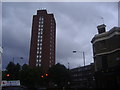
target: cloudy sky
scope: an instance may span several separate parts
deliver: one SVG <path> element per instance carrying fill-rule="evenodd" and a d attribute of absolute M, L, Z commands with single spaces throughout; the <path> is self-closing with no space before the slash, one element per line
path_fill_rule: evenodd
<path fill-rule="evenodd" d="M 82 52 L 85 51 L 86 64 L 90 64 L 93 60 L 92 47 L 91 40 L 97 32 L 97 25 L 105 23 L 107 27 L 107 31 L 108 31 L 115 26 L 118 26 L 118 6 L 117 2 L 108 2 L 104 3 L 92 2 L 84 2 L 86 3 L 78 2 L 70 2 L 56 3 L 48 2 L 44 3 L 40 2 L 32 3 L 34 2 L 19 2 L 15 3 L 9 2 L 3 2 L 2 5 L 2 31 L 3 29 L 2 36 L 2 43 L 4 51 L 3 58 L 3 69 L 7 67 L 5 66 L 10 62 L 8 61 L 13 61 L 13 57 L 15 57 L 14 63 L 18 63 L 17 62 L 21 64 L 26 63 L 28 63 L 29 57 L 29 52 L 31 35 L 32 19 L 33 15 L 35 15 L 38 9 L 46 8 L 48 12 L 49 13 L 53 13 L 55 17 L 56 21 L 56 49 L 56 63 L 60 63 L 66 65 L 67 68 L 68 66 L 68 61 L 69 63 L 69 67 L 72 68 L 80 66 L 84 65 L 83 64 Z M 78 53 L 74 54 L 73 55 L 72 51 L 77 49 Z M 24 57 L 23 61 L 16 57 Z M 101 18 L 102 16 L 104 19 L 103 21 Z"/>

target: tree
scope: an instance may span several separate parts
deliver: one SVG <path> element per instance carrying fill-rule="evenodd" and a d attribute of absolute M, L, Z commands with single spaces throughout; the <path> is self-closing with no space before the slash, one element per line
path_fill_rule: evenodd
<path fill-rule="evenodd" d="M 18 62 L 15 66 L 14 71 L 15 79 L 18 80 L 20 79 L 20 73 L 21 67 L 19 63 Z"/>
<path fill-rule="evenodd" d="M 9 63 L 6 68 L 6 71 L 9 73 L 14 73 L 15 65 L 13 62 L 9 62 Z"/>
<path fill-rule="evenodd" d="M 25 63 L 22 67 L 22 70 L 28 70 L 29 68 L 30 67 L 26 64 Z"/>
<path fill-rule="evenodd" d="M 14 72 L 15 68 L 15 64 L 13 62 L 9 62 L 9 63 L 6 68 L 6 78 L 8 80 L 15 80 L 16 75 L 15 77 L 15 70 Z M 9 75 L 8 77 L 7 75 L 8 73 Z"/>
<path fill-rule="evenodd" d="M 6 68 L 6 71 L 3 72 L 3 79 L 6 80 L 19 80 L 20 76 L 19 73 L 20 75 L 20 67 L 21 67 L 18 63 L 16 64 L 12 63 L 14 62 L 9 62 Z"/>
<path fill-rule="evenodd" d="M 62 87 L 66 85 L 67 85 L 67 84 L 70 79 L 70 76 L 68 68 L 67 70 L 66 67 L 63 65 L 58 63 L 58 64 L 55 65 L 50 68 L 48 72 L 50 80 L 58 85 L 58 87 Z"/>
<path fill-rule="evenodd" d="M 30 68 L 27 64 L 24 64 L 22 67 L 21 73 L 20 76 L 21 84 L 30 88 L 39 87 L 42 85 L 42 81 L 41 76 L 42 74 L 41 67 Z"/>

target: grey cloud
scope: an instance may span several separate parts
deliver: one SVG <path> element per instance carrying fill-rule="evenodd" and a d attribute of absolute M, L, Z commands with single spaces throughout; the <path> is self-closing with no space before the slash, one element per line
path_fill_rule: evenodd
<path fill-rule="evenodd" d="M 93 62 L 92 53 L 92 47 L 91 42 L 90 42 L 92 38 L 97 32 L 96 26 L 99 24 L 102 24 L 102 20 L 99 18 L 104 17 L 104 21 L 107 26 L 107 28 L 109 31 L 112 27 L 117 26 L 118 21 L 117 14 L 117 3 L 67 3 L 37 3 L 25 3 L 27 2 L 19 3 L 12 3 L 6 2 L 8 3 L 3 3 L 3 30 L 3 45 L 5 53 L 4 52 L 3 59 L 3 67 L 5 68 L 7 62 L 9 62 L 12 57 L 22 56 L 26 58 L 23 62 L 27 63 L 28 61 L 29 55 L 29 51 L 32 22 L 32 17 L 35 13 L 36 15 L 36 10 L 43 8 L 46 8 L 48 11 L 48 13 L 53 13 L 55 16 L 57 28 L 56 43 L 56 50 L 57 48 L 56 55 L 56 61 L 60 63 L 67 65 L 66 66 L 67 68 L 69 62 L 71 68 L 83 65 L 83 62 L 82 53 L 73 54 L 72 51 L 74 50 L 85 51 L 86 53 L 86 64 Z"/>

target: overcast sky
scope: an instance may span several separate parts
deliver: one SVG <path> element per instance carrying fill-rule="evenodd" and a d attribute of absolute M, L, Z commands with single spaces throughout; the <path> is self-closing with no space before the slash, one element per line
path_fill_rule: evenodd
<path fill-rule="evenodd" d="M 91 41 L 95 34 L 97 34 L 97 25 L 105 23 L 107 27 L 107 31 L 114 27 L 114 26 L 118 26 L 118 7 L 117 2 L 111 2 L 113 3 L 108 2 L 100 3 L 96 2 L 96 3 L 92 2 L 92 3 L 88 2 L 84 3 L 80 2 L 70 3 L 71 2 L 64 3 L 66 2 L 60 3 L 44 3 L 40 2 L 32 3 L 27 2 L 19 3 L 21 2 L 15 3 L 3 2 L 2 5 L 2 20 L 3 18 L 2 25 L 2 30 L 3 30 L 2 34 L 3 40 L 2 38 L 4 52 L 3 55 L 3 68 L 6 68 L 6 66 L 9 62 L 13 60 L 13 57 L 15 57 L 14 63 L 18 63 L 17 62 L 22 64 L 24 63 L 28 63 L 29 57 L 30 44 L 31 34 L 32 21 L 33 15 L 35 15 L 38 9 L 45 8 L 47 9 L 48 13 L 53 13 L 55 17 L 56 21 L 56 63 L 60 63 L 66 65 L 67 68 L 68 66 L 68 61 L 69 63 L 69 67 L 72 68 L 80 66 L 84 65 L 83 64 L 82 52 L 84 51 L 85 52 L 86 64 L 90 64 L 93 60 L 92 47 Z M 78 53 L 74 54 L 73 55 L 72 51 L 77 49 Z M 25 59 L 21 60 L 16 57 L 21 57 L 21 55 Z M 101 18 L 102 16 L 104 19 L 103 21 Z"/>

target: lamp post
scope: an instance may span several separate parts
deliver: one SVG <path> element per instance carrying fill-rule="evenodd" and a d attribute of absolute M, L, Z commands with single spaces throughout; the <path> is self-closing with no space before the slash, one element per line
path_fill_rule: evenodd
<path fill-rule="evenodd" d="M 83 59 L 84 67 L 82 68 L 81 75 L 82 73 L 81 78 L 82 76 L 81 80 L 82 78 L 82 83 L 81 84 L 83 88 L 84 84 L 84 73 L 85 61 L 85 52 L 79 52 L 83 54 Z M 73 53 L 77 53 L 79 51 L 73 51 Z"/>
<path fill-rule="evenodd" d="M 79 52 L 83 54 L 83 61 L 85 67 L 85 52 Z M 77 53 L 78 52 L 74 50 L 73 53 Z"/>

